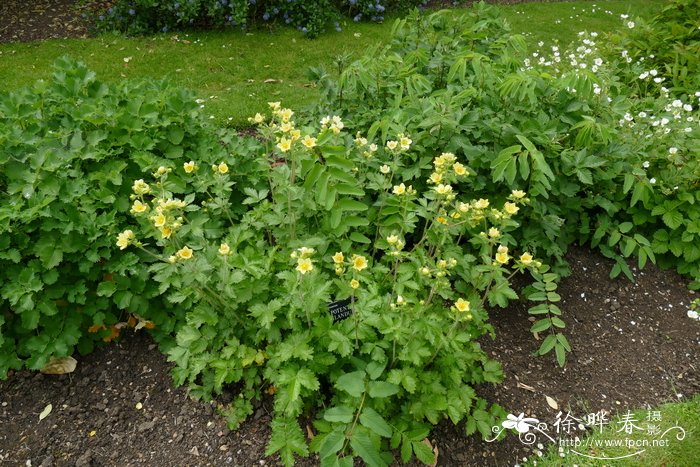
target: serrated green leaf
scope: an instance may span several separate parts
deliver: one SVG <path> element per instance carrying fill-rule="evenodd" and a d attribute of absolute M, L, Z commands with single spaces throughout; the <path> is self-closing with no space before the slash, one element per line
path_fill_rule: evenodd
<path fill-rule="evenodd" d="M 356 454 L 360 456 L 369 467 L 386 467 L 387 463 L 382 458 L 378 449 L 374 445 L 368 434 L 358 430 L 351 436 L 350 445 Z"/>
<path fill-rule="evenodd" d="M 434 453 L 431 448 L 424 443 L 419 441 L 413 441 L 412 444 L 413 450 L 417 458 L 422 462 L 427 465 L 433 465 L 435 462 L 435 457 Z"/>
<path fill-rule="evenodd" d="M 349 394 L 354 397 L 361 397 L 365 390 L 365 381 L 366 373 L 363 371 L 354 371 L 356 372 L 347 373 L 339 377 L 335 384 L 337 388 Z"/>
<path fill-rule="evenodd" d="M 342 423 L 351 423 L 354 417 L 354 411 L 352 408 L 345 406 L 339 406 L 330 408 L 324 412 L 323 418 L 329 422 Z"/>
<path fill-rule="evenodd" d="M 392 437 L 392 432 L 391 428 L 381 416 L 373 409 L 369 407 L 365 407 L 360 415 L 360 423 L 364 426 L 380 436 L 388 438 Z"/>
<path fill-rule="evenodd" d="M 395 394 L 399 391 L 399 387 L 397 385 L 383 381 L 369 381 L 369 393 L 370 397 L 375 398 L 382 398 L 391 396 Z"/>

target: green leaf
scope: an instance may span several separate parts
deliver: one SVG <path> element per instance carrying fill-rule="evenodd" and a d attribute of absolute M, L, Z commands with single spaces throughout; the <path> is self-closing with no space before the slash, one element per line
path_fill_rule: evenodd
<path fill-rule="evenodd" d="M 537 321 L 532 325 L 530 331 L 533 333 L 537 332 L 538 333 L 542 332 L 550 328 L 551 326 L 551 322 L 549 318 L 545 318 Z"/>
<path fill-rule="evenodd" d="M 390 438 L 392 436 L 392 432 L 391 428 L 381 416 L 376 411 L 369 407 L 365 407 L 362 412 L 359 419 L 361 424 L 382 437 Z"/>
<path fill-rule="evenodd" d="M 369 467 L 384 467 L 388 465 L 382 458 L 378 449 L 373 444 L 371 439 L 367 433 L 358 430 L 352 434 L 350 441 L 350 445 L 355 452 L 362 458 Z"/>
<path fill-rule="evenodd" d="M 320 447 L 318 451 L 320 459 L 323 459 L 335 454 L 336 453 L 341 450 L 345 442 L 346 438 L 345 434 L 343 429 L 336 429 L 331 432 L 327 434 Z"/>
<path fill-rule="evenodd" d="M 680 212 L 675 210 L 673 211 L 668 211 L 663 214 L 662 219 L 667 226 L 672 229 L 676 229 L 682 225 L 684 220 L 683 214 Z"/>
<path fill-rule="evenodd" d="M 424 443 L 420 441 L 413 441 L 412 444 L 413 450 L 417 458 L 422 462 L 427 465 L 433 465 L 435 462 L 435 458 L 434 453 L 429 446 Z"/>
<path fill-rule="evenodd" d="M 294 464 L 294 453 L 303 456 L 308 456 L 308 448 L 305 442 L 303 433 L 296 420 L 287 418 L 275 418 L 272 423 L 272 433 L 267 447 L 265 453 L 267 457 L 279 451 L 282 462 L 286 467 L 292 467 Z"/>
<path fill-rule="evenodd" d="M 566 356 L 564 347 L 560 345 L 555 345 L 555 352 L 558 364 L 561 366 L 559 367 L 564 367 L 565 363 Z"/>
<path fill-rule="evenodd" d="M 349 236 L 349 238 L 353 241 L 358 243 L 369 244 L 372 242 L 371 239 L 364 235 L 360 233 L 356 232 L 352 232 Z"/>
<path fill-rule="evenodd" d="M 324 420 L 334 423 L 351 423 L 354 417 L 354 411 L 352 408 L 345 406 L 339 406 L 337 407 L 333 407 L 325 411 L 323 416 Z"/>
<path fill-rule="evenodd" d="M 539 356 L 540 355 L 544 355 L 549 352 L 553 349 L 555 344 L 556 344 L 556 338 L 555 336 L 550 334 L 545 338 L 538 351 Z"/>
<path fill-rule="evenodd" d="M 117 289 L 116 283 L 112 281 L 104 281 L 99 284 L 97 290 L 97 296 L 103 296 L 108 297 L 112 296 Z"/>
<path fill-rule="evenodd" d="M 381 398 L 388 397 L 395 394 L 399 391 L 399 387 L 394 384 L 382 381 L 370 381 L 369 386 L 369 393 L 370 397 L 375 398 Z"/>
<path fill-rule="evenodd" d="M 354 371 L 356 372 L 347 373 L 339 377 L 335 384 L 337 388 L 349 394 L 354 397 L 361 397 L 365 390 L 365 381 L 366 373 L 363 371 Z"/>
<path fill-rule="evenodd" d="M 368 209 L 368 206 L 364 203 L 352 199 L 344 198 L 339 200 L 338 200 L 336 204 L 336 208 L 342 209 L 344 211 L 364 211 Z"/>

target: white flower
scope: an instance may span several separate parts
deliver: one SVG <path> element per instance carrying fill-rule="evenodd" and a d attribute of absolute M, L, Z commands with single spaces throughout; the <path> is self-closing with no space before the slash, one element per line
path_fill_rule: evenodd
<path fill-rule="evenodd" d="M 627 27 L 631 29 L 635 27 L 635 23 L 632 21 L 630 21 L 627 23 Z"/>
<path fill-rule="evenodd" d="M 684 110 L 689 112 L 693 110 L 693 109 L 692 105 L 688 104 L 685 104 L 683 107 Z"/>
<path fill-rule="evenodd" d="M 649 71 L 649 74 L 652 76 L 656 76 L 658 73 L 656 69 L 653 69 Z"/>
<path fill-rule="evenodd" d="M 700 319 L 700 317 L 697 311 L 693 310 L 688 310 L 687 315 L 689 318 L 694 319 Z"/>
<path fill-rule="evenodd" d="M 652 178 L 649 180 L 651 184 L 655 184 L 656 183 L 656 179 L 654 178 Z"/>
<path fill-rule="evenodd" d="M 678 150 L 676 147 L 672 147 L 670 148 L 669 149 L 669 154 L 673 155 L 677 154 Z"/>
<path fill-rule="evenodd" d="M 648 168 L 650 165 L 649 161 L 644 161 L 643 163 L 643 167 L 646 168 Z"/>

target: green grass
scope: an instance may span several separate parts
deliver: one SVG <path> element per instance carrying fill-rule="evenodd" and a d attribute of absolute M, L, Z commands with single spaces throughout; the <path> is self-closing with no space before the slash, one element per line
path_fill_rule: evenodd
<path fill-rule="evenodd" d="M 272 31 L 166 34 L 143 38 L 127 38 L 109 35 L 87 40 L 49 40 L 45 42 L 0 44 L 0 81 L 3 89 L 11 90 L 30 84 L 39 78 L 49 78 L 53 60 L 67 54 L 84 62 L 103 80 L 109 82 L 137 78 L 168 78 L 176 85 L 192 89 L 204 101 L 205 111 L 218 123 L 245 125 L 247 117 L 266 108 L 266 101 L 281 100 L 285 105 L 298 110 L 313 102 L 317 94 L 308 77 L 308 67 L 321 65 L 332 72 L 335 59 L 343 53 L 356 58 L 366 50 L 388 38 L 393 21 L 382 24 L 346 23 L 342 32 L 326 34 L 315 40 L 308 40 L 295 30 L 285 29 Z M 523 4 L 501 8 L 515 31 L 528 35 L 535 49 L 538 41 L 569 43 L 581 29 L 603 33 L 621 27 L 620 13 L 649 16 L 666 4 L 665 0 L 614 0 Z M 592 14 L 593 4 L 598 6 Z M 123 60 L 130 57 L 128 64 Z"/>
<path fill-rule="evenodd" d="M 619 414 L 601 431 L 597 427 L 590 437 L 582 439 L 582 448 L 564 447 L 565 457 L 560 456 L 557 446 L 552 444 L 543 457 L 529 460 L 527 466 L 549 467 L 578 465 L 583 466 L 645 467 L 652 466 L 697 467 L 700 457 L 700 394 L 685 402 L 666 404 L 656 408 L 633 411 L 634 416 L 628 420 L 637 420 L 633 423 L 642 430 L 634 430 L 633 434 L 628 434 L 623 430 L 624 424 L 620 423 Z M 665 447 L 651 445 L 653 439 L 659 439 L 662 432 L 677 425 L 685 430 L 685 437 L 681 440 L 675 439 L 680 430 L 671 430 L 662 438 L 668 441 Z M 647 423 L 659 426 L 661 433 L 654 436 L 647 434 Z M 594 459 L 571 452 L 570 448 L 591 457 L 618 458 L 624 456 L 631 456 L 624 459 L 612 460 Z M 626 440 L 636 441 L 639 447 L 625 447 Z M 658 412 L 660 421 L 653 421 L 654 412 Z M 648 440 L 649 446 L 643 446 L 644 440 Z M 618 442 L 623 446 L 609 446 Z M 649 415 L 652 415 L 652 422 L 648 422 Z M 637 455 L 630 455 L 640 451 L 644 451 Z"/>

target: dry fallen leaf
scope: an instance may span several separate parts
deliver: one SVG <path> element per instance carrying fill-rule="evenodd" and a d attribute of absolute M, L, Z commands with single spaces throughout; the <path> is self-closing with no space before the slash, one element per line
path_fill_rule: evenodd
<path fill-rule="evenodd" d="M 306 426 L 307 436 L 309 440 L 313 440 L 315 437 L 311 427 L 307 424 Z"/>
<path fill-rule="evenodd" d="M 559 407 L 557 402 L 552 398 L 548 396 L 544 396 L 546 397 L 546 401 L 549 406 L 555 410 L 559 410 Z"/>
<path fill-rule="evenodd" d="M 58 375 L 70 373 L 74 371 L 77 365 L 77 361 L 73 357 L 67 356 L 69 357 L 56 358 L 52 357 L 44 368 L 41 369 L 40 372 L 45 374 Z"/>
<path fill-rule="evenodd" d="M 516 387 L 520 388 L 525 389 L 532 392 L 536 392 L 534 388 L 530 386 L 525 384 L 518 381 L 516 384 Z"/>
<path fill-rule="evenodd" d="M 280 80 L 269 78 L 271 79 L 268 79 L 264 80 L 264 83 L 269 84 L 276 83 L 280 82 Z"/>
<path fill-rule="evenodd" d="M 51 413 L 52 409 L 52 404 L 48 404 L 39 415 L 39 421 L 43 420 L 45 418 Z"/>

